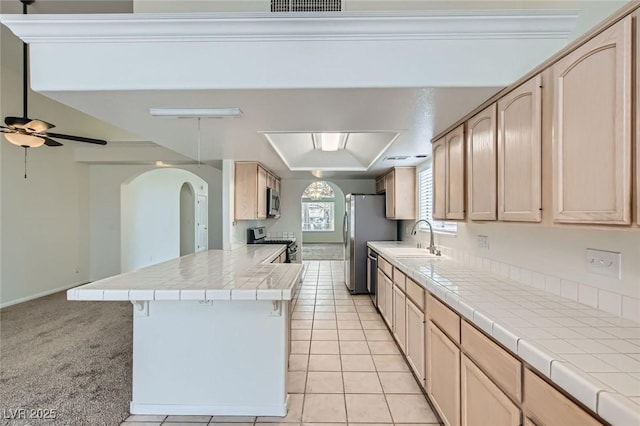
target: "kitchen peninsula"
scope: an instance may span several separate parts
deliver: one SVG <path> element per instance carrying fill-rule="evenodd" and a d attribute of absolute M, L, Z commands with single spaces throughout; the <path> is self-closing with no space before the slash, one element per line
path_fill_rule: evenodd
<path fill-rule="evenodd" d="M 67 294 L 68 300 L 98 301 L 130 301 L 133 305 L 133 386 L 130 408 L 131 414 L 234 415 L 248 415 L 285 416 L 287 411 L 286 377 L 289 347 L 289 303 L 297 289 L 303 269 L 302 265 L 274 263 L 286 249 L 286 245 L 259 245 L 243 247 L 228 251 L 211 250 L 186 256 L 70 289 Z"/>

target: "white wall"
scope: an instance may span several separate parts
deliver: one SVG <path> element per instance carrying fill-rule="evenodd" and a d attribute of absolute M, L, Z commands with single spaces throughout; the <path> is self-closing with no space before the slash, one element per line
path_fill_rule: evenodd
<path fill-rule="evenodd" d="M 319 232 L 303 231 L 303 243 L 343 243 L 343 219 L 345 208 L 345 195 L 340 188 L 329 181 L 329 185 L 334 189 L 335 196 L 334 213 L 334 231 L 330 232 Z"/>
<path fill-rule="evenodd" d="M 157 168 L 149 165 L 90 165 L 90 211 L 91 223 L 90 227 L 91 261 L 91 281 L 121 273 L 121 252 L 120 191 L 122 183 L 139 174 Z M 180 167 L 201 177 L 208 184 L 209 192 L 209 249 L 218 249 L 222 247 L 222 174 L 220 170 L 205 165 L 195 166 Z"/>

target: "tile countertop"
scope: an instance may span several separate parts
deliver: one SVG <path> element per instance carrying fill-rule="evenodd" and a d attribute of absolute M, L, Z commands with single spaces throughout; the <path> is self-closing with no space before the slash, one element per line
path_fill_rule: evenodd
<path fill-rule="evenodd" d="M 303 266 L 299 264 L 270 263 L 286 249 L 286 245 L 250 245 L 231 250 L 210 250 L 182 257 L 73 288 L 67 291 L 68 300 L 114 301 L 119 300 L 143 301 L 160 300 L 291 300 L 293 293 L 302 273 Z"/>
<path fill-rule="evenodd" d="M 464 318 L 482 330 L 610 423 L 617 425 L 640 425 L 640 323 L 625 319 L 541 290 L 520 284 L 503 277 L 475 269 L 446 257 L 428 258 L 395 257 L 388 249 L 400 247 L 416 247 L 405 242 L 368 242 L 369 246 L 415 281 L 435 295 Z"/>

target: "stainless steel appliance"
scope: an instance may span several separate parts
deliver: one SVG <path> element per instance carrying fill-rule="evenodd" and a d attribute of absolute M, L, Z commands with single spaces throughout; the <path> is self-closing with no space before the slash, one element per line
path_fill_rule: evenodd
<path fill-rule="evenodd" d="M 370 249 L 367 249 L 367 289 L 371 297 L 374 306 L 377 306 L 377 282 L 378 274 L 377 276 L 378 262 L 378 254 Z"/>
<path fill-rule="evenodd" d="M 283 244 L 287 245 L 286 258 L 286 263 L 291 263 L 296 261 L 297 255 L 297 242 L 295 238 L 268 238 L 266 235 L 266 231 L 265 227 L 256 227 L 254 228 L 249 228 L 247 242 L 249 244 Z"/>
<path fill-rule="evenodd" d="M 267 188 L 267 216 L 273 218 L 280 218 L 280 194 L 272 188 Z"/>
<path fill-rule="evenodd" d="M 385 196 L 369 194 L 346 194 L 345 213 L 343 227 L 345 250 L 345 284 L 352 294 L 365 294 L 369 293 L 367 286 L 367 241 L 395 241 L 397 237 L 397 222 L 385 218 Z"/>

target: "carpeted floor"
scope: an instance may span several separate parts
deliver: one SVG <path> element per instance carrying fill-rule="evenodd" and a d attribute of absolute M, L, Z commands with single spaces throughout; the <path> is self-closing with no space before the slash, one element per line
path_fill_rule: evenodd
<path fill-rule="evenodd" d="M 0 421 L 4 425 L 117 425 L 128 416 L 129 401 L 131 397 L 132 319 L 132 305 L 128 302 L 71 302 L 66 300 L 66 293 L 62 292 L 0 310 Z M 37 420 L 29 418 L 29 409 L 56 410 L 56 420 Z M 9 418 L 16 409 L 27 409 L 26 418 L 21 420 Z"/>
<path fill-rule="evenodd" d="M 302 248 L 302 258 L 304 261 L 311 260 L 344 260 L 344 245 L 341 243 L 303 243 Z"/>

